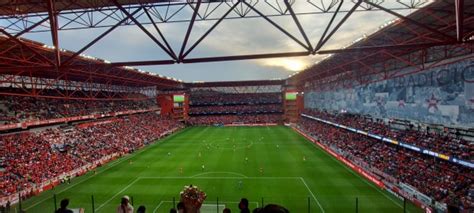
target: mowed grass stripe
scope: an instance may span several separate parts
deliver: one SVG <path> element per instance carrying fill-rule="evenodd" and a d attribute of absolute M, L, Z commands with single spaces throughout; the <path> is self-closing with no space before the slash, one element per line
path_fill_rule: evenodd
<path fill-rule="evenodd" d="M 208 195 L 207 202 L 214 202 L 218 199 L 228 201 L 237 201 L 246 196 L 251 201 L 268 203 L 272 202 L 284 205 L 292 212 L 307 212 L 309 197 L 311 212 L 343 212 L 355 212 L 355 197 L 359 198 L 359 212 L 402 212 L 400 200 L 385 192 L 379 192 L 372 184 L 367 182 L 300 135 L 287 127 L 277 126 L 274 127 L 191 127 L 149 146 L 133 155 L 114 162 L 99 169 L 96 175 L 88 174 L 73 180 L 73 185 L 62 185 L 53 190 L 46 192 L 23 203 L 23 207 L 30 207 L 27 212 L 53 212 L 52 194 L 57 193 L 57 200 L 67 197 L 71 199 L 71 207 L 84 207 L 87 212 L 91 212 L 91 195 L 94 195 L 96 208 L 101 206 L 98 212 L 114 212 L 122 195 L 126 194 L 133 197 L 135 208 L 143 204 L 151 211 L 163 201 L 178 200 L 180 191 L 184 185 L 195 184 L 205 190 Z M 165 203 L 156 212 L 168 212 L 172 204 Z M 285 180 L 285 177 L 301 177 L 304 181 Z M 409 212 L 421 212 L 410 204 Z M 230 206 L 233 212 L 238 212 L 237 206 Z M 243 181 L 243 188 L 238 187 L 238 181 Z M 251 180 L 247 177 L 259 178 L 263 181 Z M 174 178 L 178 178 L 170 181 L 163 177 Z M 201 165 L 205 165 L 204 171 Z M 316 200 L 320 203 L 320 208 Z"/>

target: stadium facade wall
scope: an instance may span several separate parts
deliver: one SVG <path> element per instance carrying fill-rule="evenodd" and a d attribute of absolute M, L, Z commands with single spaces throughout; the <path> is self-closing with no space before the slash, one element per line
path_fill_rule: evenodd
<path fill-rule="evenodd" d="M 420 121 L 425 123 L 440 124 L 455 126 L 461 126 L 474 127 L 474 60 L 471 58 L 464 60 L 431 68 L 423 71 L 411 74 L 414 69 L 399 70 L 400 76 L 364 85 L 354 86 L 349 88 L 341 86 L 330 90 L 322 91 L 316 91 L 312 89 L 307 89 L 304 94 L 304 98 L 305 108 L 335 111 L 340 111 L 344 110 L 351 113 L 364 114 L 369 114 L 375 117 L 407 119 Z"/>

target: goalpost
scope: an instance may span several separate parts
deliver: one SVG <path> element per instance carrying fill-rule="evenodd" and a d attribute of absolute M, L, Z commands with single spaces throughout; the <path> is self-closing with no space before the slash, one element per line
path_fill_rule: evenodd
<path fill-rule="evenodd" d="M 208 203 L 208 204 L 205 203 L 204 205 L 203 203 L 200 209 L 200 212 L 203 213 L 211 213 L 222 212 L 222 210 L 226 208 L 226 205 L 224 204 L 212 204 Z"/>
<path fill-rule="evenodd" d="M 233 207 L 237 207 L 239 202 L 233 201 L 210 201 L 203 203 L 200 209 L 200 213 L 219 213 L 223 211 L 226 207 L 233 208 Z M 153 211 L 150 212 L 155 213 L 166 211 L 168 211 L 170 207 L 171 208 L 176 208 L 172 206 L 174 201 L 160 201 L 160 203 L 155 207 Z M 260 207 L 259 203 L 254 201 L 255 202 L 249 202 L 250 205 L 254 208 Z"/>

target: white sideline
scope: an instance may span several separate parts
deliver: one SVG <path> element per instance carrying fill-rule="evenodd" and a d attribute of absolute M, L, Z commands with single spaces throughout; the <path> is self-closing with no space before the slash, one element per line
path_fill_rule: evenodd
<path fill-rule="evenodd" d="M 118 160 L 109 164 L 108 163 L 109 167 L 105 168 L 106 169 L 100 171 L 95 174 L 93 174 L 90 176 L 81 180 L 81 181 L 76 182 L 73 184 L 61 190 L 57 193 L 55 194 L 59 194 L 70 189 L 71 188 L 97 175 L 104 172 L 113 167 L 117 165 L 121 162 L 130 158 L 134 157 L 136 155 L 130 155 L 126 157 Z M 24 209 L 25 210 L 27 210 L 40 204 L 49 199 L 52 199 L 49 197 L 47 198 L 45 198 L 40 201 L 39 201 Z"/>
<path fill-rule="evenodd" d="M 315 195 L 309 187 L 303 177 L 269 177 L 271 176 L 263 177 L 246 177 L 248 176 L 240 177 L 200 177 L 195 175 L 195 176 L 184 177 L 174 176 L 162 176 L 164 177 L 156 176 L 140 176 L 135 179 L 121 190 L 109 199 L 100 205 L 96 210 L 96 212 L 120 194 L 129 188 L 138 181 L 142 179 L 258 179 L 262 179 L 266 180 L 271 179 L 297 179 L 301 181 L 311 195 L 314 200 L 323 213 L 325 213 L 325 211 L 321 204 Z M 163 202 L 173 202 L 171 201 L 161 201 L 158 205 L 153 211 L 154 213 L 161 206 Z M 228 173 L 226 172 L 207 172 L 211 174 L 214 173 Z M 232 202 L 223 202 L 224 203 L 234 203 Z M 201 173 L 200 176 L 207 173 Z M 253 203 L 257 203 L 258 208 L 258 202 L 250 202 Z M 238 174 L 241 175 L 243 174 Z"/>
<path fill-rule="evenodd" d="M 115 197 L 119 195 L 130 187 L 140 179 L 138 178 L 137 178 L 129 184 L 120 191 L 116 193 L 116 194 L 106 201 L 99 206 L 95 209 L 97 211 L 103 207 L 105 205 L 115 198 Z"/>
<path fill-rule="evenodd" d="M 348 167 L 338 160 L 321 148 L 314 143 L 308 140 L 305 140 L 309 143 L 310 143 L 317 148 L 321 150 L 329 156 L 329 158 L 341 165 L 344 168 L 354 175 L 373 188 L 385 197 L 391 201 L 396 205 L 403 209 L 403 206 L 384 193 L 378 188 L 373 185 L 374 184 L 369 183 L 366 179 L 361 177 L 360 175 L 356 173 L 351 169 L 348 168 Z M 411 211 L 407 210 L 408 213 L 411 213 L 409 212 Z"/>
<path fill-rule="evenodd" d="M 370 183 L 364 178 L 363 178 L 352 170 L 348 168 L 344 165 L 343 167 L 356 176 L 368 185 L 375 189 L 377 191 L 385 197 L 391 201 L 396 205 L 403 209 L 403 206 L 384 193 L 377 187 Z M 332 159 L 336 161 L 340 164 L 343 165 L 342 163 L 331 157 Z M 407 212 L 410 213 L 410 212 L 407 208 Z"/>
<path fill-rule="evenodd" d="M 325 211 L 323 207 L 322 206 L 319 201 L 309 187 L 304 179 L 305 178 L 300 177 L 300 179 L 306 187 L 308 191 L 309 191 L 313 198 L 317 203 L 317 204 L 322 211 L 324 213 L 325 213 Z"/>
<path fill-rule="evenodd" d="M 164 201 L 160 201 L 160 203 L 154 208 L 153 213 L 157 212 L 155 211 L 158 210 L 160 206 L 161 206 Z"/>
<path fill-rule="evenodd" d="M 59 194 L 70 189 L 71 188 L 97 175 L 102 173 L 128 159 L 132 158 L 136 156 L 140 153 L 146 150 L 148 150 L 147 148 L 143 148 L 134 153 L 130 154 L 126 157 L 120 158 L 115 161 L 111 163 L 107 164 L 106 165 L 110 166 L 98 172 L 71 185 L 61 190 L 57 193 L 55 194 Z M 164 139 L 168 138 L 166 137 L 174 136 L 176 132 L 180 131 L 182 130 L 177 130 L 177 131 L 167 136 L 157 140 L 154 143 L 150 144 L 148 148 L 162 143 Z M 27 210 L 38 205 L 51 198 L 45 198 L 41 200 L 24 209 L 25 210 Z"/>

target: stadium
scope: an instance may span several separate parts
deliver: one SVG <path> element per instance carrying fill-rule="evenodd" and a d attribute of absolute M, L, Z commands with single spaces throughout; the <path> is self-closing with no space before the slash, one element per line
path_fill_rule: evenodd
<path fill-rule="evenodd" d="M 91 212 L 185 212 L 189 213 L 236 212 L 278 213 L 283 212 L 365 212 L 374 213 L 409 212 L 474 212 L 474 1 L 461 0 L 174 0 L 0 0 L 0 213 Z"/>

